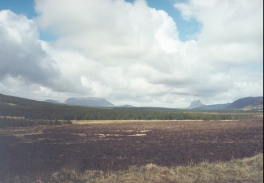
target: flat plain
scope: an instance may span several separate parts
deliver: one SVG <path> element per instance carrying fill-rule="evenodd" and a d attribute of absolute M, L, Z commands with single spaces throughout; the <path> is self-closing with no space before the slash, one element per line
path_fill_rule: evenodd
<path fill-rule="evenodd" d="M 45 126 L 40 126 L 0 129 L 0 174 L 1 178 L 10 175 L 28 176 L 32 175 L 50 173 L 58 171 L 64 167 L 68 167 L 76 169 L 80 171 L 93 170 L 111 171 L 128 169 L 131 166 L 144 166 L 151 163 L 160 166 L 169 166 L 187 165 L 192 163 L 226 161 L 236 158 L 241 158 L 250 157 L 263 152 L 263 123 L 262 119 L 245 119 L 247 120 L 215 121 L 106 121 L 98 121 L 94 122 L 76 121 L 71 125 Z"/>

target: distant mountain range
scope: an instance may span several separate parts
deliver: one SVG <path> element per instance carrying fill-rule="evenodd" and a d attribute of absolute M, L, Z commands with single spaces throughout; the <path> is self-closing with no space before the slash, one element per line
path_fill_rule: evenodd
<path fill-rule="evenodd" d="M 263 110 L 263 97 L 261 96 L 259 97 L 249 97 L 241 98 L 231 103 L 221 104 L 206 105 L 202 104 L 200 100 L 196 100 L 191 103 L 191 105 L 186 109 L 197 110 Z"/>
<path fill-rule="evenodd" d="M 206 105 L 201 106 L 194 108 L 191 109 L 196 110 L 222 110 L 226 108 L 230 103 L 225 103 L 227 104 L 220 104 Z"/>
<path fill-rule="evenodd" d="M 124 107 L 129 108 L 136 107 L 132 105 L 122 105 L 117 107 Z"/>
<path fill-rule="evenodd" d="M 0 94 L 0 110 L 2 105 L 15 106 L 50 106 L 49 102 L 50 103 L 54 105 L 66 105 L 64 104 L 71 105 L 83 106 L 106 107 L 117 107 L 130 108 L 130 107 L 134 108 L 138 108 L 140 107 L 135 107 L 130 105 L 116 106 L 105 99 L 103 98 L 86 97 L 84 98 L 69 98 L 64 102 L 57 102 L 59 101 L 49 99 L 41 102 L 42 101 L 37 101 L 28 99 Z M 238 99 L 231 103 L 222 104 L 204 105 L 200 100 L 196 100 L 192 102 L 190 106 L 184 109 L 189 110 L 254 110 L 263 111 L 263 96 L 258 96 L 260 97 L 247 97 Z"/>
<path fill-rule="evenodd" d="M 105 99 L 103 98 L 86 97 L 84 98 L 69 98 L 64 102 L 67 104 L 75 105 L 86 106 L 94 106 L 109 107 L 113 107 L 114 105 Z"/>
<path fill-rule="evenodd" d="M 60 102 L 55 100 L 49 99 L 48 99 L 43 102 L 56 103 L 60 103 Z"/>
<path fill-rule="evenodd" d="M 43 102 L 54 103 L 58 103 L 72 105 L 84 106 L 99 107 L 113 107 L 114 105 L 105 99 L 103 98 L 88 97 L 85 97 L 81 98 L 69 98 L 64 101 L 66 102 L 62 102 L 62 103 L 55 100 L 49 99 L 48 99 Z"/>

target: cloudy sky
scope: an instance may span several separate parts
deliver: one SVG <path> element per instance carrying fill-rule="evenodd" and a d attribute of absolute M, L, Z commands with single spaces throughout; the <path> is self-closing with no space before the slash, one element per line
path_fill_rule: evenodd
<path fill-rule="evenodd" d="M 128 104 L 136 106 L 185 107 L 190 105 L 191 101 L 199 99 L 205 104 L 227 103 L 243 97 L 263 95 L 263 0 L 133 0 L 0 0 L 0 93 L 38 100 L 54 99 L 62 102 L 69 97 L 103 97 L 115 105 L 121 105 Z"/>

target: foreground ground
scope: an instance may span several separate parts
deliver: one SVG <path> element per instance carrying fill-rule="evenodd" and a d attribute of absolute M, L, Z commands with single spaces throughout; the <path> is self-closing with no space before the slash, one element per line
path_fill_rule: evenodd
<path fill-rule="evenodd" d="M 39 175 L 34 177 L 22 176 L 7 176 L 3 183 L 10 183 L 8 182 L 16 183 L 27 182 L 50 183 L 71 183 L 75 182 L 82 183 L 148 183 L 218 183 L 232 183 L 236 182 L 243 183 L 263 183 L 263 154 L 259 154 L 253 157 L 241 159 L 232 159 L 232 161 L 211 163 L 205 162 L 197 164 L 191 164 L 186 166 L 164 167 L 158 166 L 154 164 L 149 164 L 139 167 L 135 166 L 129 167 L 129 170 L 111 171 L 87 170 L 85 172 L 81 172 L 75 169 L 65 167 L 60 170 L 49 175 Z"/>
<path fill-rule="evenodd" d="M 234 158 L 238 158 L 251 157 L 259 153 L 263 153 L 263 124 L 262 120 L 253 120 L 227 121 L 159 121 L 129 122 L 95 123 L 76 125 L 55 126 L 50 127 L 46 126 L 38 126 L 27 128 L 22 128 L 4 129 L 0 130 L 0 173 L 0 178 L 4 179 L 7 175 L 14 177 L 14 175 L 23 176 L 37 175 L 53 173 L 60 170 L 65 167 L 81 172 L 86 172 L 87 170 L 112 171 L 124 170 L 132 166 L 136 166 L 140 167 L 152 163 L 158 166 L 176 166 L 202 162 L 206 160 L 210 162 L 220 161 L 228 161 Z"/>

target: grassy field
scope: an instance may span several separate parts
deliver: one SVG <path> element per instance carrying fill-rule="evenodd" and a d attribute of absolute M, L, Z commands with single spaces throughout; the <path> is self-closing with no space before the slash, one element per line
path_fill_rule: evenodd
<path fill-rule="evenodd" d="M 153 164 L 149 164 L 139 167 L 135 166 L 129 167 L 129 170 L 117 171 L 110 171 L 88 170 L 84 172 L 81 172 L 77 170 L 66 167 L 59 171 L 53 173 L 49 176 L 29 177 L 7 177 L 4 182 L 9 182 L 18 183 L 22 182 L 55 183 L 72 183 L 76 182 L 81 183 L 93 183 L 142 183 L 232 183 L 236 182 L 243 183 L 259 183 L 263 182 L 263 154 L 259 154 L 253 157 L 241 159 L 232 159 L 231 161 L 210 163 L 206 161 L 198 164 L 192 164 L 185 166 L 164 167 Z"/>

